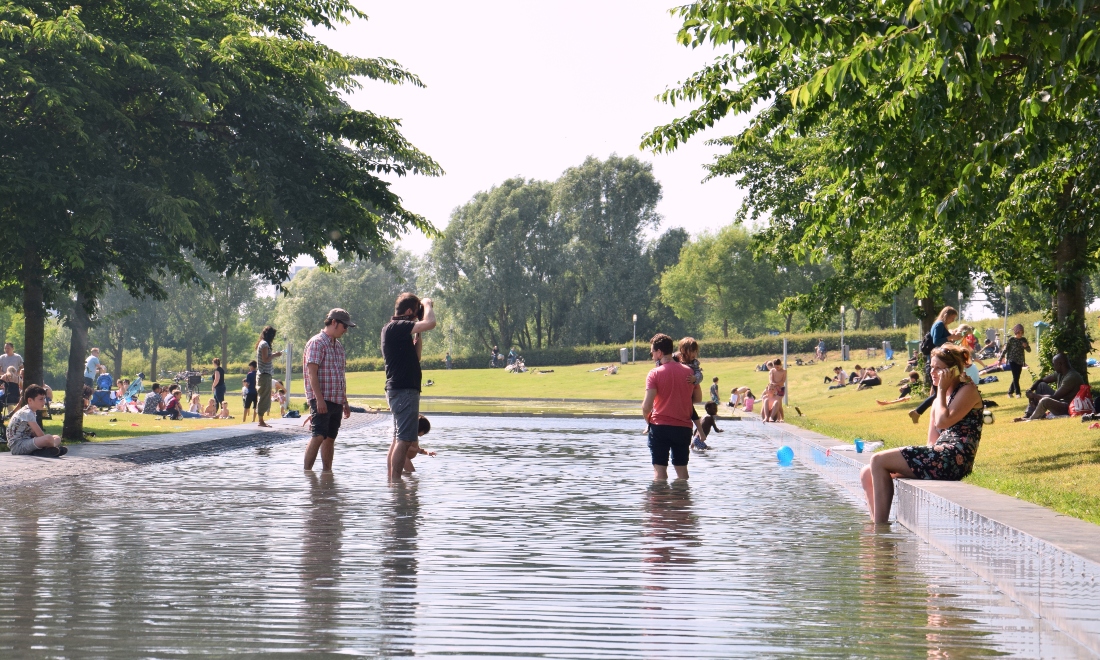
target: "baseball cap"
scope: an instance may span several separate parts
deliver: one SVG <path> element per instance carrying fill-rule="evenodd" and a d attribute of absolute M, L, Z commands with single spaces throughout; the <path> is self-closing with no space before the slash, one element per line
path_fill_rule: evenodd
<path fill-rule="evenodd" d="M 356 324 L 351 321 L 349 313 L 345 310 L 341 308 L 333 308 L 327 315 L 326 320 L 332 320 L 340 322 L 350 328 L 357 327 Z"/>

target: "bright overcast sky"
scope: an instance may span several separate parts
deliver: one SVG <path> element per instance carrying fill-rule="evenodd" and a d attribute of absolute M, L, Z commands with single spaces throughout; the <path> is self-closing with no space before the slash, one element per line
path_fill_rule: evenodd
<path fill-rule="evenodd" d="M 561 0 L 549 2 L 485 0 L 469 3 L 438 0 L 360 0 L 358 5 L 370 18 L 320 35 L 325 42 L 351 55 L 393 58 L 422 79 L 427 88 L 369 83 L 349 100 L 354 106 L 402 120 L 404 136 L 439 162 L 447 174 L 439 178 L 411 177 L 395 181 L 394 188 L 409 209 L 421 214 L 442 230 L 453 208 L 512 176 L 552 180 L 587 156 L 634 155 L 652 163 L 665 195 L 659 207 L 664 228 L 680 226 L 694 234 L 730 223 L 742 196 L 730 179 L 700 183 L 715 149 L 703 145 L 704 139 L 732 133 L 741 120 L 732 118 L 669 156 L 638 151 L 642 134 L 684 111 L 657 102 L 653 97 L 714 58 L 709 48 L 692 51 L 674 42 L 678 22 L 668 14 L 669 0 Z M 422 255 L 431 243 L 418 232 L 402 239 L 403 247 Z"/>

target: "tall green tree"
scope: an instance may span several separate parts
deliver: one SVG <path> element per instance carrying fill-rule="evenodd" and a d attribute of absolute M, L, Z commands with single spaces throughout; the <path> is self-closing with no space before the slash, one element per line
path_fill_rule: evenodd
<path fill-rule="evenodd" d="M 342 259 L 386 255 L 393 237 L 410 226 L 432 231 L 423 219 L 405 210 L 380 175 L 439 174 L 439 166 L 405 141 L 395 120 L 351 108 L 342 98 L 367 78 L 389 83 L 420 82 L 391 60 L 348 57 L 320 44 L 309 30 L 364 17 L 348 2 L 301 3 L 272 9 L 241 2 L 127 3 L 109 0 L 71 9 L 36 1 L 4 5 L 0 34 L 0 210 L 9 221 L 9 237 L 0 250 L 8 269 L 8 290 L 22 293 L 29 380 L 41 379 L 43 325 L 48 304 L 54 300 L 75 329 L 85 329 L 113 270 L 134 295 L 166 295 L 160 282 L 167 273 L 192 278 L 189 253 L 213 270 L 231 275 L 250 272 L 278 283 L 298 256 L 309 255 L 323 264 L 330 248 Z M 66 436 L 79 430 L 81 417 L 75 405 L 67 414 Z M 71 353 L 87 350 L 84 331 L 74 332 Z M 71 361 L 71 381 L 77 382 L 77 362 Z"/>
<path fill-rule="evenodd" d="M 679 318 L 692 322 L 709 324 L 720 328 L 724 339 L 729 337 L 730 327 L 750 337 L 764 330 L 762 323 L 763 312 L 777 302 L 775 286 L 775 269 L 768 263 L 754 258 L 752 235 L 740 225 L 729 225 L 715 234 L 705 234 L 683 247 L 678 263 L 665 271 L 661 278 L 661 301 L 673 309 Z"/>
<path fill-rule="evenodd" d="M 1081 372 L 1090 342 L 1084 325 L 1085 281 L 1097 262 L 1097 136 L 1098 12 L 1086 4 L 1064 1 L 1037 4 L 907 3 L 840 5 L 749 0 L 706 0 L 677 9 L 684 22 L 679 38 L 686 46 L 712 45 L 724 51 L 715 62 L 663 96 L 667 101 L 699 103 L 687 115 L 648 134 L 644 143 L 655 148 L 672 148 L 727 114 L 762 108 L 744 132 L 723 142 L 731 147 L 734 171 L 745 172 L 745 158 L 790 149 L 769 169 L 782 169 L 798 158 L 810 159 L 809 185 L 791 196 L 784 222 L 799 229 L 808 250 L 845 255 L 853 239 L 875 226 L 902 242 L 884 290 L 898 290 L 907 276 L 928 315 L 944 273 L 964 262 L 991 273 L 1000 285 L 1031 266 L 1039 269 L 1041 285 L 1053 295 L 1054 342 Z"/>

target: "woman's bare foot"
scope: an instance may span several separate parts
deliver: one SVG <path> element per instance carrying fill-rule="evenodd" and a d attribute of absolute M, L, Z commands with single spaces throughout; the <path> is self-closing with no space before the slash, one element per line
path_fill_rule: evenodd
<path fill-rule="evenodd" d="M 270 425 L 264 422 L 260 422 L 259 424 L 258 422 L 258 427 L 270 428 Z"/>
<path fill-rule="evenodd" d="M 919 422 L 921 415 L 916 409 L 909 411 L 909 416 L 914 424 L 920 423 Z"/>

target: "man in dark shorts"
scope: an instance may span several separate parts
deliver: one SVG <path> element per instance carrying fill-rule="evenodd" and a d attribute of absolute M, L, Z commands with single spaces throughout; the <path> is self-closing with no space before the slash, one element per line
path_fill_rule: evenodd
<path fill-rule="evenodd" d="M 418 441 L 419 407 L 422 375 L 420 362 L 423 342 L 419 334 L 435 328 L 436 324 L 432 300 L 426 297 L 422 302 L 415 294 L 403 293 L 395 301 L 395 312 L 390 322 L 381 330 L 381 348 L 385 363 L 387 400 L 392 413 L 394 425 L 394 436 L 387 460 L 389 480 L 400 480 L 410 445 Z"/>
<path fill-rule="evenodd" d="M 649 425 L 649 443 L 655 479 L 665 481 L 668 477 L 669 454 L 678 479 L 688 479 L 687 465 L 689 458 L 693 424 L 691 418 L 694 403 L 702 401 L 702 391 L 694 381 L 694 373 L 691 368 L 671 360 L 674 351 L 672 338 L 664 334 L 657 334 L 651 340 L 651 357 L 659 364 L 647 374 L 642 413 Z"/>
<path fill-rule="evenodd" d="M 311 427 L 312 437 L 305 452 L 304 465 L 305 470 L 312 470 L 319 450 L 322 458 L 323 471 L 331 471 L 334 454 L 334 442 L 341 424 L 341 420 L 349 417 L 351 411 L 347 400 L 345 375 L 346 365 L 345 351 L 339 339 L 350 327 L 356 327 L 346 310 L 334 307 L 326 317 L 324 330 L 313 337 L 308 341 L 303 352 L 303 371 L 305 375 L 305 389 L 311 412 Z"/>

